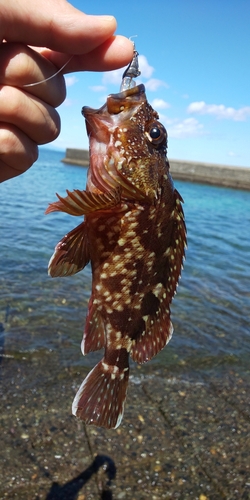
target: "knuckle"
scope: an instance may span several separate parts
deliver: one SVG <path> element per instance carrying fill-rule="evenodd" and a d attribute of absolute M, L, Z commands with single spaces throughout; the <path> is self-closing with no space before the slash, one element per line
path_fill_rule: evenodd
<path fill-rule="evenodd" d="M 34 73 L 36 68 L 35 63 L 31 55 L 34 51 L 30 48 L 20 43 L 8 43 L 0 45 L 0 74 L 2 75 L 1 79 L 2 83 L 21 86 L 27 82 L 27 77 L 30 78 Z"/>
<path fill-rule="evenodd" d="M 51 93 L 52 105 L 55 107 L 60 106 L 58 105 L 62 104 L 66 97 L 66 84 L 63 75 L 57 75 L 57 77 L 55 77 L 55 81 L 53 83 L 53 88 Z"/>
<path fill-rule="evenodd" d="M 8 85 L 2 85 L 0 89 L 0 111 L 1 119 L 4 119 L 5 115 L 11 120 L 16 116 L 18 115 L 20 111 L 20 107 L 22 104 L 22 99 L 20 99 L 20 97 L 19 93 L 16 88 L 13 87 Z"/>
<path fill-rule="evenodd" d="M 0 90 L 0 121 L 5 122 L 18 128 L 33 141 L 38 144 L 43 144 L 49 142 L 51 142 L 57 138 L 60 132 L 61 124 L 59 115 L 54 107 L 34 96 L 29 96 L 21 91 L 13 87 L 4 85 Z"/>
<path fill-rule="evenodd" d="M 5 44 L 0 44 L 0 83 L 6 85 L 10 85 L 21 88 L 27 93 L 31 95 L 36 96 L 42 100 L 55 107 L 59 106 L 64 101 L 66 94 L 66 84 L 62 73 L 57 74 L 58 68 L 38 52 L 30 47 L 24 45 L 20 43 Z M 37 85 L 40 81 L 41 83 Z"/>
<path fill-rule="evenodd" d="M 31 142 L 29 147 L 30 148 L 26 149 L 24 154 L 22 154 L 21 164 L 22 168 L 26 170 L 29 168 L 37 161 L 39 153 L 37 144 L 36 144 L 33 142 Z"/>
<path fill-rule="evenodd" d="M 44 139 L 43 143 L 50 142 L 54 141 L 58 136 L 60 134 L 61 126 L 61 122 L 60 117 L 56 110 L 52 109 L 54 110 L 49 115 L 49 119 L 45 121 L 44 132 Z"/>
<path fill-rule="evenodd" d="M 21 171 L 27 170 L 38 158 L 38 148 L 37 144 L 28 138 L 17 129 L 14 127 L 0 124 L 0 158 L 7 164 Z"/>
<path fill-rule="evenodd" d="M 15 152 L 19 148 L 19 144 L 20 142 L 17 136 L 11 129 L 11 127 L 1 125 L 0 128 L 0 155 L 7 155 L 11 152 Z"/>

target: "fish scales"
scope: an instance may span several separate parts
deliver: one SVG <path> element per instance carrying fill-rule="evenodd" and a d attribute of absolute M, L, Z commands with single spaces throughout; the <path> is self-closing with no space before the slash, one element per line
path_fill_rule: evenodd
<path fill-rule="evenodd" d="M 82 344 L 83 354 L 104 348 L 104 357 L 91 371 L 80 386 L 73 403 L 73 413 L 87 423 L 114 429 L 120 424 L 123 414 L 129 376 L 129 356 L 139 363 L 144 363 L 157 354 L 170 340 L 173 330 L 170 315 L 170 305 L 175 293 L 182 266 L 186 243 L 186 231 L 181 197 L 174 187 L 169 171 L 169 164 L 166 156 L 167 142 L 167 132 L 158 119 L 158 115 L 147 101 L 144 85 L 140 85 L 120 93 L 108 96 L 106 104 L 97 110 L 87 107 L 83 108 L 90 144 L 90 163 L 86 190 L 69 192 L 65 198 L 58 196 L 60 200 L 48 206 L 47 213 L 58 210 L 75 215 L 84 216 L 84 221 L 59 242 L 49 264 L 49 272 L 52 276 L 65 276 L 80 271 L 90 260 L 92 268 L 92 292 L 89 304 Z"/>

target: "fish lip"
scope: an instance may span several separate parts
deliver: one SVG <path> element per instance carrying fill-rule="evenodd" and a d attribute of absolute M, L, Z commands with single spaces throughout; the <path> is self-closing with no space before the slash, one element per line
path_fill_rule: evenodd
<path fill-rule="evenodd" d="M 142 84 L 139 85 L 131 88 L 121 92 L 114 94 L 110 94 L 107 98 L 107 102 L 110 100 L 119 101 L 119 102 L 131 97 L 131 101 L 140 101 L 143 95 L 145 95 L 145 86 Z"/>
<path fill-rule="evenodd" d="M 136 101 L 140 102 L 145 96 L 145 87 L 142 83 L 140 85 L 119 93 L 113 94 L 108 95 L 106 103 L 102 107 L 97 109 L 86 106 L 82 107 L 82 114 L 85 118 L 87 120 L 89 116 L 97 114 L 101 115 L 108 111 L 108 114 L 117 114 L 122 111 L 121 107 L 123 102 L 127 104 L 130 103 L 130 108 Z M 130 97 L 132 99 L 126 99 Z"/>

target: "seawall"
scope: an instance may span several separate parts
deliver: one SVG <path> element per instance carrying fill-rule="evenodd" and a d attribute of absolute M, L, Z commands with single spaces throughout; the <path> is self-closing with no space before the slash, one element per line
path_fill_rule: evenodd
<path fill-rule="evenodd" d="M 84 149 L 81 149 L 67 148 L 65 157 L 62 160 L 62 162 L 72 164 L 84 166 L 88 166 L 89 164 L 89 151 Z"/>
<path fill-rule="evenodd" d="M 171 174 L 174 179 L 193 182 L 209 184 L 246 190 L 250 190 L 250 168 L 236 167 L 224 165 L 196 162 L 181 160 L 173 160 L 169 159 Z M 67 148 L 65 158 L 62 159 L 63 162 L 82 166 L 89 166 L 89 151 L 82 149 Z"/>

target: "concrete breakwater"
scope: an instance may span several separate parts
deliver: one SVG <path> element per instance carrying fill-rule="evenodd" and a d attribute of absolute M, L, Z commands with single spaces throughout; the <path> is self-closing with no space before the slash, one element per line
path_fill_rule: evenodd
<path fill-rule="evenodd" d="M 250 190 L 250 168 L 237 167 L 215 164 L 196 162 L 181 160 L 169 160 L 171 173 L 174 179 L 193 182 L 209 184 L 246 190 Z M 89 166 L 89 150 L 79 149 L 67 148 L 65 157 L 61 160 L 65 163 L 73 164 L 83 166 Z"/>
<path fill-rule="evenodd" d="M 65 157 L 62 160 L 62 162 L 72 164 L 84 166 L 88 166 L 89 164 L 89 151 L 84 149 L 79 149 L 67 148 Z"/>

